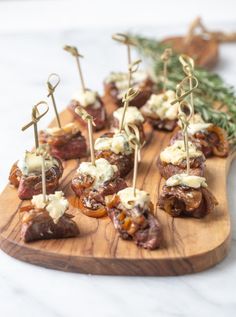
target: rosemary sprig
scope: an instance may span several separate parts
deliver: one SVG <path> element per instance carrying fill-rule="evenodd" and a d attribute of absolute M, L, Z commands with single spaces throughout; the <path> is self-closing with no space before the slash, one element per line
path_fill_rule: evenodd
<path fill-rule="evenodd" d="M 228 135 L 229 141 L 236 147 L 236 95 L 233 87 L 228 86 L 219 75 L 198 67 L 195 67 L 195 71 L 194 75 L 198 78 L 199 84 L 198 88 L 194 92 L 195 99 L 194 97 L 195 110 L 200 113 L 205 121 L 213 123 L 225 129 Z M 162 74 L 163 72 L 163 64 L 161 57 L 166 46 L 156 40 L 136 35 L 129 35 L 130 40 L 134 43 L 137 50 L 148 62 L 151 62 L 152 72 L 156 80 L 158 88 L 162 90 L 163 86 Z M 168 65 L 168 74 L 167 89 L 171 89 L 175 90 L 177 84 L 183 79 L 184 75 L 181 64 L 179 63 L 178 54 L 173 53 L 172 57 Z M 215 106 L 217 101 L 218 108 Z"/>

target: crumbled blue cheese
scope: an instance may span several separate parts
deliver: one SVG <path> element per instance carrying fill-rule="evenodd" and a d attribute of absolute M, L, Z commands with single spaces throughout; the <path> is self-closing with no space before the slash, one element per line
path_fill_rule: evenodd
<path fill-rule="evenodd" d="M 46 131 L 49 135 L 56 136 L 58 136 L 69 133 L 71 134 L 75 134 L 80 131 L 80 127 L 78 123 L 76 122 L 72 122 L 74 123 L 69 123 L 64 126 L 61 128 L 57 127 L 47 128 Z"/>
<path fill-rule="evenodd" d="M 50 216 L 56 224 L 58 221 L 68 208 L 70 206 L 66 198 L 65 200 L 64 193 L 61 191 L 57 191 L 53 194 L 47 195 L 46 198 L 46 204 L 43 199 L 43 194 L 41 194 L 33 196 L 31 203 L 32 201 L 32 203 L 36 208 L 43 209 L 45 208 L 48 212 Z"/>
<path fill-rule="evenodd" d="M 27 176 L 28 175 L 32 173 L 40 173 L 42 169 L 42 159 L 41 155 L 36 155 L 36 153 L 34 152 L 30 152 L 26 151 L 24 156 L 23 158 L 19 160 L 17 164 L 23 175 Z M 52 167 L 59 164 L 58 163 L 57 160 L 50 156 L 50 157 L 45 158 L 45 169 L 46 171 Z"/>
<path fill-rule="evenodd" d="M 208 127 L 212 126 L 212 123 L 206 123 L 202 118 L 200 114 L 196 114 L 191 118 L 190 123 L 187 129 L 189 134 L 193 135 L 198 132 L 206 130 Z"/>
<path fill-rule="evenodd" d="M 178 165 L 182 160 L 186 159 L 186 153 L 185 149 L 184 142 L 183 140 L 176 140 L 172 145 L 165 148 L 160 154 L 160 160 L 164 162 L 173 164 L 174 165 Z M 194 158 L 202 156 L 202 152 L 197 149 L 195 145 L 191 142 L 189 140 L 188 144 L 189 148 L 189 156 L 190 158 Z"/>
<path fill-rule="evenodd" d="M 112 138 L 106 137 L 97 138 L 95 142 L 94 147 L 96 151 L 102 151 L 111 150 L 113 153 L 118 154 L 123 154 L 127 155 L 131 154 L 133 150 L 132 149 L 130 146 L 128 136 L 124 133 L 118 133 L 120 132 L 116 133 L 111 137 Z"/>
<path fill-rule="evenodd" d="M 94 165 L 90 162 L 82 162 L 77 170 L 77 172 L 83 174 L 88 175 L 94 178 L 93 187 L 95 189 L 97 189 L 107 181 L 111 180 L 114 176 L 114 175 L 117 171 L 117 167 L 115 165 L 111 165 L 107 160 L 103 158 L 98 158 L 100 159 L 95 160 L 95 165 Z"/>
<path fill-rule="evenodd" d="M 160 94 L 152 94 L 148 101 L 147 102 L 144 107 L 147 112 L 154 113 L 162 120 L 164 119 L 168 119 L 173 120 L 177 119 L 178 112 L 178 108 L 179 104 L 177 103 L 171 106 L 171 102 L 176 98 L 176 94 L 173 90 L 168 90 L 164 93 Z"/>
<path fill-rule="evenodd" d="M 144 122 L 144 118 L 143 116 L 137 107 L 129 106 L 125 112 L 124 125 L 127 124 L 143 123 Z M 124 109 L 123 107 L 118 109 L 113 113 L 113 117 L 119 121 L 117 122 L 120 122 L 122 118 Z"/>
<path fill-rule="evenodd" d="M 107 78 L 105 80 L 105 84 L 114 83 L 115 83 L 116 87 L 117 88 L 119 92 L 118 94 L 118 98 L 122 98 L 122 97 L 124 93 L 128 88 L 128 75 L 127 73 L 119 72 L 111 72 Z M 148 76 L 147 72 L 140 70 L 132 74 L 133 87 L 134 89 L 137 88 L 140 83 L 144 81 L 148 78 Z"/>
<path fill-rule="evenodd" d="M 182 174 L 177 174 L 172 176 L 168 179 L 166 181 L 166 186 L 170 187 L 175 186 L 181 185 L 193 188 L 207 187 L 206 179 L 203 177 L 192 175 L 188 175 L 184 173 Z"/>
<path fill-rule="evenodd" d="M 123 206 L 127 209 L 132 209 L 137 206 L 140 206 L 141 209 L 149 208 L 148 207 L 150 203 L 151 202 L 149 193 L 148 193 L 145 191 L 137 189 L 135 191 L 135 196 L 134 194 L 134 190 L 132 187 L 128 187 L 126 188 L 121 190 L 116 194 L 118 195 Z"/>
<path fill-rule="evenodd" d="M 84 91 L 80 90 L 73 95 L 72 99 L 78 101 L 82 107 L 86 107 L 90 105 L 92 105 L 96 106 L 97 101 L 97 97 L 98 93 L 96 91 L 86 90 Z"/>

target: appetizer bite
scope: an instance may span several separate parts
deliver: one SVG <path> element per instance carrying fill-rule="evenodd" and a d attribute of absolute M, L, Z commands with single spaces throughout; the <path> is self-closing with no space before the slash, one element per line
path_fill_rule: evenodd
<path fill-rule="evenodd" d="M 134 130 L 135 134 L 132 139 L 132 144 L 135 150 L 135 156 L 133 180 L 133 187 L 128 187 L 119 191 L 114 195 L 106 196 L 106 208 L 108 215 L 112 221 L 121 238 L 125 240 L 132 240 L 139 246 L 151 250 L 157 249 L 159 247 L 162 240 L 162 233 L 160 225 L 158 221 L 153 214 L 154 207 L 149 194 L 145 191 L 137 189 L 136 184 L 138 169 L 138 159 L 140 147 L 141 147 L 140 140 L 139 130 L 132 125 L 128 125 Z"/>
<path fill-rule="evenodd" d="M 176 93 L 172 90 L 167 90 L 166 92 L 159 94 L 152 94 L 146 103 L 141 109 L 141 111 L 144 116 L 153 127 L 158 130 L 173 131 L 177 124 L 178 107 L 178 103 L 171 105 L 171 103 L 176 97 Z"/>
<path fill-rule="evenodd" d="M 129 102 L 139 93 L 131 88 L 130 88 L 125 95 L 123 99 L 124 105 L 122 109 L 122 115 L 119 124 L 119 130 L 114 133 L 107 133 L 97 139 L 94 146 L 95 150 L 95 155 L 97 159 L 102 157 L 108 160 L 112 164 L 116 165 L 118 169 L 118 172 L 121 177 L 125 176 L 132 170 L 134 161 L 134 153 L 133 149 L 130 144 L 130 136 L 124 128 L 124 124 L 126 116 L 126 113 L 129 108 Z"/>
<path fill-rule="evenodd" d="M 42 193 L 42 175 L 41 177 L 42 161 L 40 151 L 46 149 L 41 147 L 37 149 L 30 152 L 26 151 L 23 157 L 12 166 L 9 177 L 10 184 L 19 189 L 18 190 L 18 195 L 21 200 L 30 199 L 35 195 Z M 63 172 L 63 168 L 60 160 L 48 154 L 45 158 L 46 179 L 46 183 L 47 193 L 53 193 L 58 188 L 59 184 L 59 180 L 61 177 Z"/>
<path fill-rule="evenodd" d="M 131 101 L 131 106 L 139 108 L 143 106 L 149 98 L 152 93 L 154 89 L 154 83 L 151 78 L 146 72 L 136 70 L 130 73 L 130 68 L 132 64 L 131 57 L 131 50 L 130 46 L 134 44 L 130 40 L 127 35 L 118 33 L 112 36 L 113 39 L 127 46 L 128 64 L 129 74 L 121 72 L 112 72 L 104 81 L 104 90 L 105 94 L 104 96 L 108 103 L 110 102 L 114 104 L 118 107 L 122 107 L 123 103 L 122 99 L 124 94 L 132 85 L 134 89 L 139 90 L 140 93 Z"/>
<path fill-rule="evenodd" d="M 65 125 L 61 128 L 56 127 L 52 128 L 47 128 L 46 130 L 40 131 L 39 138 L 39 142 L 42 144 L 46 144 L 49 146 L 49 150 L 52 156 L 56 157 L 62 160 L 66 160 L 82 158 L 87 156 L 87 148 L 86 141 L 80 130 L 80 126 L 77 122 L 73 122 Z"/>
<path fill-rule="evenodd" d="M 47 152 L 47 144 L 39 146 L 37 123 L 48 111 L 48 106 L 46 102 L 42 101 L 33 107 L 32 112 L 32 120 L 22 128 L 22 132 L 33 125 L 34 127 L 35 149 L 31 151 L 26 151 L 24 155 L 20 160 L 15 163 L 11 169 L 9 177 L 10 184 L 18 188 L 18 195 L 20 199 L 31 199 L 35 195 L 42 193 L 43 186 L 42 177 L 42 168 L 46 169 L 45 170 L 46 178 L 45 182 L 47 191 L 49 194 L 54 192 L 59 186 L 59 179 L 61 178 L 63 171 L 62 163 L 59 159 L 52 156 Z M 47 106 L 45 111 L 40 115 L 39 106 L 43 104 Z M 42 158 L 42 153 L 46 152 L 44 160 Z"/>
<path fill-rule="evenodd" d="M 171 144 L 173 145 L 168 146 L 161 152 L 159 157 L 157 163 L 161 176 L 167 179 L 173 175 L 178 174 L 182 174 L 187 166 L 187 157 L 184 140 L 177 140 Z M 198 149 L 196 145 L 190 141 L 188 141 L 189 154 L 190 166 L 190 172 L 189 170 L 190 175 L 204 176 L 205 164 L 205 158 L 202 152 Z"/>
<path fill-rule="evenodd" d="M 108 195 L 113 194 L 127 186 L 124 180 L 120 178 L 118 173 L 118 169 L 116 165 L 112 165 L 109 161 L 104 158 L 95 159 L 92 130 L 93 118 L 82 108 L 77 108 L 77 112 L 81 117 L 82 119 L 86 121 L 88 125 L 89 139 L 90 150 L 91 158 L 91 162 L 83 162 L 80 164 L 74 177 L 73 177 L 71 186 L 76 195 L 79 197 L 79 208 L 84 214 L 88 216 L 97 218 L 106 215 L 105 204 L 105 196 Z"/>
<path fill-rule="evenodd" d="M 212 193 L 207 189 L 206 178 L 193 175 L 189 175 L 185 173 L 181 174 L 174 175 L 167 179 L 160 196 L 158 204 L 159 204 L 160 208 L 164 210 L 169 214 L 174 217 L 184 216 L 197 218 L 201 218 L 213 211 L 216 205 L 218 204 L 216 199 Z"/>
<path fill-rule="evenodd" d="M 169 131 L 173 131 L 176 126 L 177 122 L 178 108 L 178 102 L 173 105 L 171 104 L 176 98 L 176 94 L 174 90 L 166 89 L 168 77 L 167 79 L 167 65 L 169 60 L 172 53 L 171 49 L 165 49 L 164 53 L 162 54 L 161 58 L 163 62 L 164 69 L 163 70 L 163 92 L 158 94 L 152 94 L 146 103 L 141 109 L 142 112 L 145 117 L 155 129 Z"/>
<path fill-rule="evenodd" d="M 80 130 L 80 126 L 78 122 L 69 123 L 63 126 L 62 126 L 58 112 L 54 96 L 54 92 L 60 81 L 59 75 L 54 73 L 49 76 L 47 83 L 49 93 L 47 97 L 51 96 L 52 102 L 54 109 L 56 117 L 57 123 L 57 127 L 47 128 L 46 130 L 40 131 L 39 138 L 39 142 L 42 144 L 48 144 L 50 152 L 52 156 L 57 157 L 63 160 L 76 159 L 81 158 L 87 156 L 87 147 L 85 139 Z M 51 82 L 52 80 L 56 81 L 55 86 Z"/>
<path fill-rule="evenodd" d="M 128 187 L 115 194 L 116 195 L 106 197 L 106 207 L 108 215 L 112 221 L 121 238 L 125 240 L 132 240 L 139 246 L 151 250 L 157 249 L 160 245 L 162 240 L 162 233 L 160 225 L 157 219 L 154 217 L 153 212 L 154 208 L 148 193 L 144 191 L 136 189 L 135 194 L 132 187 Z"/>
<path fill-rule="evenodd" d="M 118 107 L 122 107 L 123 103 L 122 98 L 124 94 L 127 90 L 129 86 L 128 83 L 128 77 L 127 73 L 116 72 L 112 72 L 104 81 L 104 96 L 106 101 L 116 105 Z M 134 88 L 139 90 L 140 92 L 131 102 L 131 106 L 135 107 L 140 108 L 146 103 L 155 89 L 155 84 L 147 73 L 143 71 L 137 71 L 132 77 L 132 84 Z"/>
<path fill-rule="evenodd" d="M 79 197 L 79 202 L 78 207 L 84 214 L 88 216 L 97 218 L 105 216 L 107 213 L 105 207 L 105 196 L 113 194 L 126 187 L 127 187 L 126 183 L 123 179 L 118 176 L 118 170 L 116 166 L 110 164 L 107 160 L 103 158 L 99 158 L 94 161 L 94 163 L 90 162 L 82 162 L 77 170 L 75 175 L 72 180 L 72 184 L 71 186 L 76 195 Z"/>
<path fill-rule="evenodd" d="M 195 114 L 190 121 L 188 128 L 189 137 L 192 142 L 202 151 L 206 158 L 213 156 L 223 157 L 227 157 L 229 150 L 229 145 L 226 132 L 221 128 L 211 123 L 205 123 L 200 114 Z M 183 134 L 180 130 L 171 138 L 171 144 L 177 140 L 183 139 Z"/>
<path fill-rule="evenodd" d="M 135 107 L 129 106 L 126 111 L 124 121 L 124 125 L 131 124 L 133 124 L 137 126 L 139 130 L 140 134 L 142 144 L 145 140 L 145 134 L 143 125 L 145 120 L 142 114 L 139 109 Z M 123 108 L 120 108 L 113 112 L 111 122 L 111 130 L 115 132 L 119 131 L 119 128 L 122 120 L 123 112 Z"/>
<path fill-rule="evenodd" d="M 85 124 L 83 120 L 81 120 L 80 116 L 75 113 L 75 109 L 78 107 L 82 107 L 86 109 L 86 110 L 94 119 L 95 125 L 96 123 L 95 129 L 100 130 L 104 128 L 106 124 L 106 113 L 104 105 L 102 100 L 98 93 L 95 91 L 90 90 L 86 88 L 83 77 L 79 58 L 83 56 L 78 52 L 76 47 L 69 46 L 65 46 L 64 49 L 72 54 L 76 58 L 81 84 L 82 89 L 74 94 L 68 108 L 73 115 L 74 119 L 78 120 L 81 124 Z"/>
<path fill-rule="evenodd" d="M 31 201 L 30 205 L 22 207 L 21 210 L 24 213 L 22 221 L 21 233 L 21 237 L 25 242 L 29 242 L 37 240 L 54 239 L 64 238 L 75 237 L 79 235 L 79 229 L 76 223 L 72 220 L 73 216 L 68 213 L 69 204 L 62 191 L 56 191 L 54 194 L 46 195 L 45 200 L 43 194 L 34 195 Z"/>

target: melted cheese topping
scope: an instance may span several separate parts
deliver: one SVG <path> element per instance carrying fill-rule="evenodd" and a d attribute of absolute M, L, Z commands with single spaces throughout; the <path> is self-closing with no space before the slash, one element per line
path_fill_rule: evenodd
<path fill-rule="evenodd" d="M 134 195 L 134 191 L 132 187 L 128 187 L 124 189 L 123 189 L 117 193 L 123 206 L 127 209 L 132 209 L 137 206 L 140 206 L 141 209 L 148 208 L 148 207 L 150 203 L 151 202 L 149 193 L 146 192 L 138 189 L 135 190 L 135 197 Z"/>
<path fill-rule="evenodd" d="M 73 123 L 69 123 L 62 127 L 63 128 L 55 127 L 51 128 L 47 128 L 46 131 L 49 135 L 56 136 L 60 136 L 66 134 L 75 134 L 79 132 L 80 131 L 80 127 L 78 123 L 74 122 Z"/>
<path fill-rule="evenodd" d="M 166 182 L 166 186 L 170 187 L 175 186 L 181 185 L 193 188 L 207 187 L 206 179 L 203 177 L 193 175 L 189 175 L 182 173 L 184 174 L 177 174 L 170 177 Z"/>
<path fill-rule="evenodd" d="M 33 196 L 31 203 L 37 208 L 44 209 L 44 208 L 48 211 L 50 216 L 56 224 L 58 221 L 68 208 L 69 206 L 68 200 L 64 198 L 64 193 L 61 191 L 57 191 L 53 194 L 51 194 L 46 196 L 48 202 L 44 203 L 43 198 L 43 194 L 41 194 Z"/>
<path fill-rule="evenodd" d="M 178 103 L 171 105 L 171 103 L 176 97 L 175 91 L 169 90 L 164 94 L 152 94 L 148 101 L 147 102 L 144 107 L 145 107 L 146 111 L 153 113 L 155 113 L 161 120 L 166 119 L 174 120 L 177 118 L 178 112 Z"/>
<path fill-rule="evenodd" d="M 161 161 L 168 163 L 170 163 L 174 165 L 178 165 L 182 160 L 186 159 L 186 153 L 185 149 L 184 142 L 183 140 L 176 140 L 173 145 L 170 146 L 166 148 L 160 153 L 160 157 Z M 202 152 L 197 149 L 195 145 L 191 142 L 190 141 L 188 142 L 189 148 L 189 157 L 192 158 L 198 157 L 202 156 Z"/>
<path fill-rule="evenodd" d="M 19 160 L 17 164 L 23 175 L 27 175 L 26 176 L 32 173 L 41 173 L 42 167 L 42 159 L 41 155 L 36 155 L 36 153 L 34 152 L 30 152 L 26 151 L 24 156 L 23 158 Z M 57 160 L 50 156 L 50 158 L 45 158 L 45 169 L 46 171 L 52 167 L 56 165 L 57 167 L 58 163 Z"/>
<path fill-rule="evenodd" d="M 144 122 L 144 118 L 143 116 L 137 107 L 129 106 L 126 111 L 124 120 L 124 124 L 135 123 L 140 123 Z M 116 118 L 119 122 L 121 121 L 124 109 L 123 107 L 118 109 L 113 113 L 114 118 Z"/>
<path fill-rule="evenodd" d="M 97 107 L 99 103 L 97 101 L 97 95 L 98 95 L 96 91 L 87 90 L 86 89 L 84 93 L 81 89 L 79 92 L 77 92 L 74 94 L 72 99 L 78 101 L 82 107 L 86 107 L 90 105 L 95 105 Z"/>
<path fill-rule="evenodd" d="M 97 189 L 107 181 L 111 180 L 114 176 L 114 175 L 117 171 L 117 167 L 115 165 L 111 165 L 107 160 L 103 158 L 98 158 L 100 159 L 95 160 L 95 165 L 94 165 L 90 162 L 82 162 L 77 170 L 77 172 L 83 174 L 88 175 L 94 178 L 93 187 L 95 189 Z"/>
<path fill-rule="evenodd" d="M 123 154 L 127 155 L 132 153 L 133 150 L 132 149 L 130 146 L 128 138 L 126 134 L 124 133 L 115 133 L 112 138 L 106 137 L 97 138 L 95 142 L 94 147 L 96 151 L 102 151 L 111 150 L 113 153 L 118 154 Z"/>

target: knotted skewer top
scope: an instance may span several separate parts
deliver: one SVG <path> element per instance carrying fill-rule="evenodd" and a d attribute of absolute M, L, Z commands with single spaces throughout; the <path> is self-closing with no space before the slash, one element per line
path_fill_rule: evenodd
<path fill-rule="evenodd" d="M 35 146 L 37 150 L 39 144 L 38 139 L 38 135 L 37 124 L 40 119 L 47 113 L 49 109 L 48 104 L 44 101 L 40 101 L 35 105 L 33 106 L 32 111 L 32 120 L 28 123 L 22 127 L 22 131 L 24 131 L 29 128 L 29 127 L 33 125 L 34 127 Z M 40 113 L 39 109 L 40 105 L 46 105 L 46 110 L 40 114 Z"/>
<path fill-rule="evenodd" d="M 54 73 L 51 73 L 49 76 L 47 81 L 48 93 L 47 97 L 51 97 L 54 109 L 54 110 L 56 117 L 59 129 L 60 128 L 62 127 L 61 124 L 60 119 L 57 108 L 54 96 L 55 89 L 56 89 L 60 82 L 60 78 L 58 74 Z"/>

